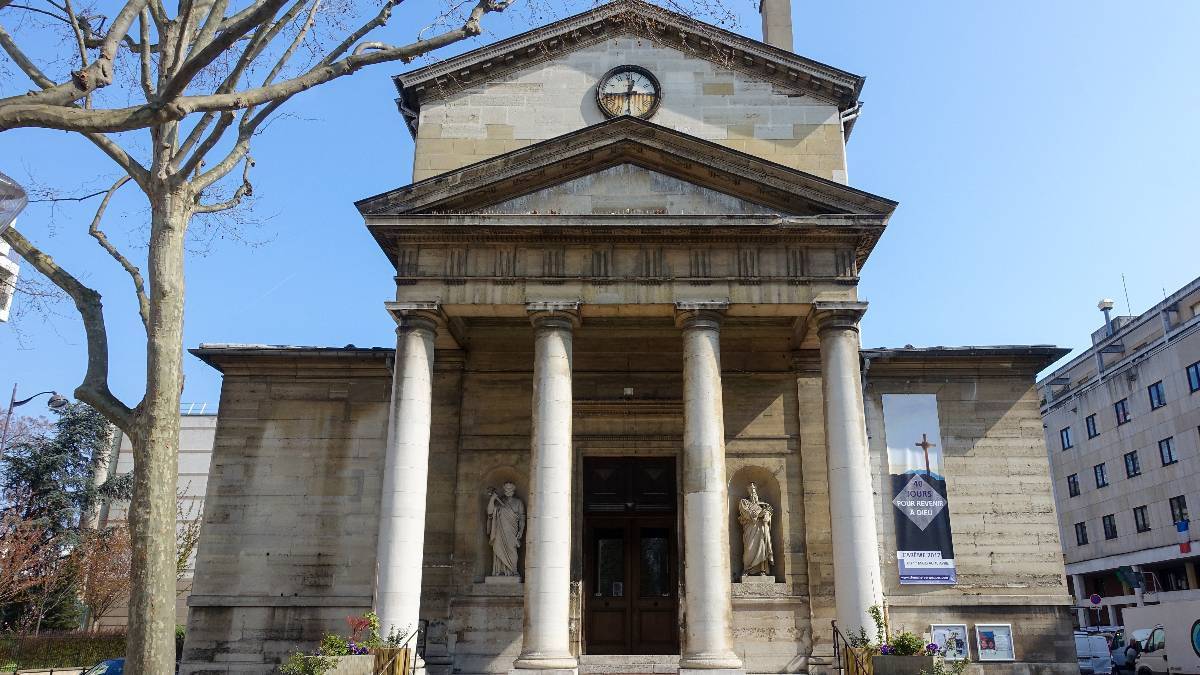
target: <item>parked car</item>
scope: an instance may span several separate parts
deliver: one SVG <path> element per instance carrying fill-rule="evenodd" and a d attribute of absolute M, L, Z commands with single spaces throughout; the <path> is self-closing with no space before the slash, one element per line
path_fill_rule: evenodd
<path fill-rule="evenodd" d="M 1104 635 L 1094 635 L 1083 632 L 1076 632 L 1074 636 L 1081 675 L 1113 675 L 1117 672 L 1109 646 L 1109 641 Z"/>
<path fill-rule="evenodd" d="M 105 660 L 99 663 L 86 670 L 82 675 L 122 675 L 125 659 L 123 658 Z"/>

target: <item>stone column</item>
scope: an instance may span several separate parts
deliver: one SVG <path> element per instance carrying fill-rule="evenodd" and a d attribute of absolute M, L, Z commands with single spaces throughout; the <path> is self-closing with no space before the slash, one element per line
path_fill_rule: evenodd
<path fill-rule="evenodd" d="M 1118 617 L 1117 608 L 1116 604 L 1107 604 L 1107 611 L 1109 619 L 1109 626 L 1118 626 L 1120 625 Z"/>
<path fill-rule="evenodd" d="M 421 596 L 432 397 L 432 377 L 434 358 L 434 343 L 437 327 L 436 310 L 412 310 L 389 304 L 398 325 L 390 411 L 384 467 L 376 565 L 375 610 L 379 616 L 381 633 L 386 637 L 393 629 L 405 637 L 417 629 Z"/>
<path fill-rule="evenodd" d="M 1088 626 L 1088 618 L 1089 610 L 1082 605 L 1091 597 L 1086 594 L 1086 589 L 1084 576 L 1080 574 L 1073 574 L 1072 579 L 1073 591 L 1075 599 L 1078 624 L 1080 628 L 1084 628 Z"/>
<path fill-rule="evenodd" d="M 683 333 L 684 435 L 682 482 L 684 516 L 684 631 L 680 673 L 692 670 L 742 670 L 743 664 L 733 650 L 730 551 L 728 524 L 729 508 L 725 454 L 719 336 L 724 304 L 711 303 L 677 304 L 676 321 Z"/>
<path fill-rule="evenodd" d="M 525 598 L 522 652 L 514 664 L 515 671 L 560 671 L 577 672 L 577 662 L 570 650 L 570 565 L 572 529 L 571 525 L 572 447 L 572 332 L 579 322 L 578 303 L 540 303 L 528 306 L 535 331 L 534 382 L 532 405 L 532 436 L 527 520 L 525 574 Z"/>
<path fill-rule="evenodd" d="M 839 628 L 845 635 L 864 627 L 871 633 L 875 625 L 867 611 L 870 606 L 882 604 L 882 589 L 876 519 L 876 505 L 868 449 L 861 377 L 858 323 L 866 309 L 866 303 L 853 302 L 817 303 L 815 317 L 820 343 L 828 466 L 836 614 Z"/>

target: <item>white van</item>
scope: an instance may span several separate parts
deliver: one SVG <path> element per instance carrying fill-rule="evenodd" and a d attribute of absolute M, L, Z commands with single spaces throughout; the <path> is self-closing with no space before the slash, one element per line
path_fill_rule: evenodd
<path fill-rule="evenodd" d="M 1086 633 L 1077 631 L 1074 636 L 1078 662 L 1082 675 L 1113 675 L 1117 673 L 1109 647 L 1109 641 L 1102 635 L 1090 635 Z"/>
<path fill-rule="evenodd" d="M 1131 634 L 1140 629 L 1151 629 L 1150 636 L 1143 641 L 1143 650 L 1137 659 L 1135 666 L 1135 675 L 1200 675 L 1200 601 L 1176 601 L 1140 607 L 1128 607 L 1123 610 L 1126 630 Z"/>

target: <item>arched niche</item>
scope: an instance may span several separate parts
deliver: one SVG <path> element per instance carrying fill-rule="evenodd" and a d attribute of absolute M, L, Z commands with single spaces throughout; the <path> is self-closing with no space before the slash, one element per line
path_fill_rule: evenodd
<path fill-rule="evenodd" d="M 740 582 L 743 572 L 743 531 L 738 519 L 738 505 L 741 499 L 749 497 L 749 483 L 756 483 L 760 500 L 769 503 L 773 509 L 770 533 L 775 563 L 771 570 L 776 582 L 784 582 L 787 562 L 783 535 L 786 517 L 785 506 L 776 472 L 784 470 L 782 466 L 774 470 L 755 465 L 743 466 L 735 471 L 729 480 L 729 524 L 730 558 L 733 581 Z"/>
<path fill-rule="evenodd" d="M 489 500 L 488 487 L 493 488 L 500 494 L 504 483 L 511 482 L 516 485 L 516 495 L 525 505 L 527 515 L 529 504 L 527 485 L 527 476 L 516 468 L 511 466 L 494 467 L 485 473 L 477 486 L 475 529 L 476 552 L 474 566 L 474 574 L 476 582 L 482 582 L 492 571 L 492 551 L 487 532 L 487 505 Z M 523 581 L 526 547 L 526 537 L 523 536 L 518 551 L 518 568 Z"/>

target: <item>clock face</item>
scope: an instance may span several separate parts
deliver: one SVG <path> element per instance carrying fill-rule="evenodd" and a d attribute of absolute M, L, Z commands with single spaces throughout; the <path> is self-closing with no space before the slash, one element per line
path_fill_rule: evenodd
<path fill-rule="evenodd" d="M 598 105 L 607 118 L 628 115 L 645 119 L 653 115 L 661 101 L 661 92 L 659 82 L 648 70 L 637 66 L 620 66 L 606 73 L 600 81 L 597 88 Z"/>

